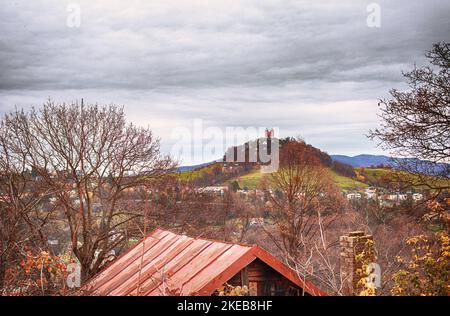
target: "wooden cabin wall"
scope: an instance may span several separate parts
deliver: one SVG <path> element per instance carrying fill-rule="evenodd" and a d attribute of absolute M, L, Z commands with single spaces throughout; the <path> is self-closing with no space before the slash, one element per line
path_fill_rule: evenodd
<path fill-rule="evenodd" d="M 240 286 L 247 285 L 250 289 L 251 295 L 264 296 L 298 296 L 303 294 L 303 290 L 282 275 L 260 260 L 258 259 L 251 263 L 245 268 L 243 269 L 230 279 L 227 283 L 233 286 Z"/>

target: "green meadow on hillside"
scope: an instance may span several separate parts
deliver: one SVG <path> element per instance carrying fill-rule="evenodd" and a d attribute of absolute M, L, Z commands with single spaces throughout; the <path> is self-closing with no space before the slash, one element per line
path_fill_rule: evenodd
<path fill-rule="evenodd" d="M 375 183 L 380 181 L 384 178 L 389 176 L 389 174 L 393 171 L 390 169 L 378 168 L 355 168 L 355 172 L 359 173 L 364 169 L 365 177 L 367 182 L 371 183 Z"/>
<path fill-rule="evenodd" d="M 215 169 L 221 169 L 221 166 L 222 167 L 220 163 L 215 163 L 210 165 L 202 167 L 198 169 L 187 171 L 178 172 L 177 175 L 178 179 L 185 182 L 192 181 L 193 181 L 207 174 L 213 174 Z"/>
<path fill-rule="evenodd" d="M 261 182 L 266 175 L 261 173 L 259 170 L 253 170 L 248 173 L 244 175 L 242 175 L 227 181 L 226 184 L 233 182 L 233 181 L 237 181 L 241 189 L 247 188 L 248 189 L 254 189 L 258 188 Z"/>
<path fill-rule="evenodd" d="M 242 175 L 227 181 L 226 184 L 228 184 L 234 181 L 238 182 L 240 187 L 243 188 L 245 187 L 249 189 L 254 189 L 258 187 L 263 179 L 270 175 L 263 174 L 258 171 L 260 170 L 254 170 L 244 175 Z M 342 176 L 332 171 L 332 176 L 335 182 L 341 189 L 346 191 L 349 190 L 353 190 L 367 187 L 368 185 L 364 183 L 360 182 L 348 177 Z"/>
<path fill-rule="evenodd" d="M 340 175 L 333 171 L 332 170 L 332 175 L 335 182 L 341 189 L 346 191 L 358 189 L 367 187 L 369 186 L 365 183 L 355 180 L 351 178 Z"/>

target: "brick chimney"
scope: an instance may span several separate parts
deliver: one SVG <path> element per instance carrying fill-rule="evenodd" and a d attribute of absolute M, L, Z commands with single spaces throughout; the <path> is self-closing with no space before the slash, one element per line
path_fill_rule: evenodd
<path fill-rule="evenodd" d="M 357 269 L 362 269 L 363 261 L 371 263 L 375 261 L 375 256 L 373 251 L 367 251 L 367 245 L 369 240 L 373 242 L 373 235 L 367 235 L 362 231 L 354 231 L 340 237 L 340 245 L 341 249 L 340 258 L 340 265 L 341 277 L 343 284 L 343 295 L 358 295 L 363 290 L 363 286 L 357 283 L 361 280 L 361 275 L 357 273 Z M 357 256 L 362 254 L 366 250 L 364 258 L 358 260 Z"/>

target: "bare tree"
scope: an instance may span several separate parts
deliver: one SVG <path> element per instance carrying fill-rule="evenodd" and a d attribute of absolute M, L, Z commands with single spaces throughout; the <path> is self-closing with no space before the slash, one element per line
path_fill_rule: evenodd
<path fill-rule="evenodd" d="M 410 183 L 412 187 L 420 185 L 433 189 L 449 189 L 450 157 L 450 43 L 441 42 L 434 45 L 432 49 L 426 55 L 430 62 L 429 66 L 414 69 L 404 74 L 410 89 L 409 91 L 399 91 L 395 89 L 390 91 L 391 99 L 379 101 L 381 112 L 380 117 L 382 121 L 381 127 L 370 132 L 369 137 L 373 139 L 379 139 L 383 147 L 398 157 L 413 157 L 426 161 L 412 160 L 397 160 L 401 170 L 406 172 L 396 174 L 402 182 Z"/>
<path fill-rule="evenodd" d="M 162 156 L 159 149 L 159 140 L 154 137 L 150 129 L 127 124 L 123 109 L 113 105 L 109 106 L 74 104 L 58 104 L 48 101 L 40 110 L 33 109 L 29 112 L 16 111 L 5 116 L 3 123 L 11 133 L 13 138 L 10 144 L 13 151 L 23 154 L 24 164 L 33 169 L 51 191 L 58 207 L 66 219 L 70 230 L 72 250 L 82 266 L 82 279 L 85 280 L 97 272 L 103 265 L 113 249 L 123 242 L 125 238 L 124 226 L 133 219 L 142 215 L 142 210 L 131 209 L 128 198 L 136 187 L 150 186 L 153 180 L 164 175 L 175 166 L 170 158 Z"/>

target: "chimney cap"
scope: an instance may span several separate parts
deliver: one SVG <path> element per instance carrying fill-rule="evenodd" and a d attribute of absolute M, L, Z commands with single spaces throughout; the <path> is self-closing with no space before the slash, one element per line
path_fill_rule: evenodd
<path fill-rule="evenodd" d="M 365 232 L 363 231 L 355 231 L 348 233 L 348 236 L 351 237 L 361 237 L 365 235 Z"/>

